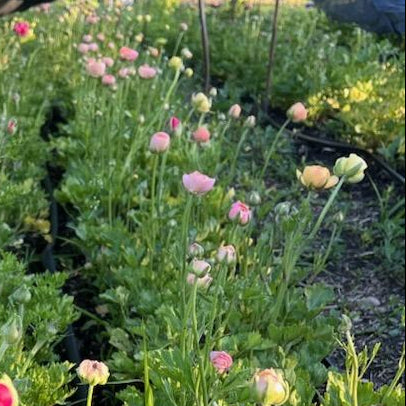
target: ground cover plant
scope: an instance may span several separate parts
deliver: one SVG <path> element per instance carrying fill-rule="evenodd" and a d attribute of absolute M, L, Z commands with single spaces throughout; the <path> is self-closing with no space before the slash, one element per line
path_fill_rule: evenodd
<path fill-rule="evenodd" d="M 399 364 L 393 367 L 382 386 L 363 380 L 380 348 L 359 351 L 354 340 L 357 330 L 335 305 L 338 293 L 320 277 L 337 256 L 341 261 L 347 251 L 339 245 L 350 198 L 367 180 L 368 162 L 355 154 L 295 161 L 293 143 L 284 132 L 287 127 L 296 128 L 308 119 L 309 110 L 294 96 L 284 116 L 285 125 L 280 129 L 262 124 L 262 116 L 239 106 L 239 95 L 214 89 L 208 94 L 200 93 L 200 79 L 193 70 L 199 65 L 192 53 L 196 27 L 191 8 L 173 10 L 173 6 L 147 2 L 130 6 L 120 3 L 102 5 L 86 1 L 57 3 L 1 22 L 1 82 L 3 111 L 1 141 L 2 188 L 0 194 L 5 202 L 0 209 L 3 224 L 0 296 L 0 405 L 49 405 L 60 404 L 216 406 L 237 405 L 385 405 L 404 405 L 404 351 L 398 351 Z M 380 196 L 382 221 L 370 233 L 384 236 L 381 261 L 396 261 L 402 236 L 398 229 L 403 219 L 401 203 L 389 211 L 390 193 Z M 82 360 L 75 360 L 80 384 L 72 381 L 75 365 L 59 361 L 66 356 L 58 342 L 80 314 L 74 328 L 82 345 Z M 37 273 L 39 247 L 55 250 L 61 273 Z M 58 203 L 61 222 L 57 236 L 48 210 L 54 198 Z M 331 365 L 330 356 L 336 350 L 348 357 L 345 365 Z M 59 122 L 46 122 L 50 112 L 60 112 Z M 87 399 L 73 396 L 87 386 Z M 75 299 L 60 291 L 68 277 L 65 288 Z M 51 179 L 54 193 L 46 184 Z"/>

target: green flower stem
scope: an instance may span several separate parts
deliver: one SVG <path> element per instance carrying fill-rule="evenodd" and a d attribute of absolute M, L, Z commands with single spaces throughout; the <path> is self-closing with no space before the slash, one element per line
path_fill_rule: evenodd
<path fill-rule="evenodd" d="M 89 387 L 87 401 L 86 405 L 88 406 L 92 406 L 93 395 L 94 393 L 94 387 L 95 389 L 94 385 L 89 385 Z"/>
<path fill-rule="evenodd" d="M 183 218 L 182 227 L 181 242 L 182 268 L 180 284 L 181 288 L 182 299 L 183 321 L 182 331 L 181 338 L 181 344 L 182 356 L 184 360 L 186 357 L 186 347 L 187 331 L 188 309 L 186 296 L 187 282 L 187 266 L 188 244 L 188 237 L 190 218 L 193 205 L 193 195 L 189 195 L 187 201 Z"/>
<path fill-rule="evenodd" d="M 168 155 L 169 154 L 165 153 L 162 160 L 160 169 L 158 187 L 158 193 L 157 206 L 158 210 L 157 211 L 159 216 L 161 213 L 161 206 L 162 198 L 164 190 L 165 183 L 164 182 L 164 178 L 165 174 Z"/>
<path fill-rule="evenodd" d="M 198 328 L 197 311 L 197 295 L 198 285 L 196 282 L 193 290 L 192 309 L 192 315 L 193 331 L 195 340 L 196 350 L 198 355 L 199 363 L 200 379 L 200 383 L 202 391 L 203 399 L 203 406 L 209 406 L 209 401 L 207 383 L 205 371 L 204 360 L 201 353 L 200 348 L 200 337 Z"/>
<path fill-rule="evenodd" d="M 156 235 L 156 229 L 155 225 L 156 219 L 156 190 L 157 176 L 159 161 L 159 154 L 154 155 L 153 168 L 151 187 L 151 235 L 150 260 L 151 272 L 153 269 L 153 260 L 155 251 Z"/>
<path fill-rule="evenodd" d="M 353 406 L 358 406 L 358 395 L 359 373 L 359 364 L 358 355 L 350 331 L 347 331 L 347 335 L 349 355 L 351 356 L 352 364 L 350 380 L 350 390 L 353 403 Z"/>
<path fill-rule="evenodd" d="M 173 56 L 177 56 L 177 55 L 179 51 L 180 46 L 183 40 L 185 33 L 182 31 L 179 35 L 177 41 L 173 54 Z"/>
<path fill-rule="evenodd" d="M 242 148 L 246 140 L 246 138 L 249 132 L 249 128 L 247 128 L 243 133 L 240 140 L 235 153 L 233 161 L 231 167 L 230 176 L 230 180 L 233 180 L 235 176 L 237 163 L 239 155 L 240 155 Z"/>
<path fill-rule="evenodd" d="M 2 342 L 1 346 L 0 347 L 0 360 L 1 362 L 6 352 L 9 347 L 9 346 L 6 342 Z"/>
<path fill-rule="evenodd" d="M 328 201 L 318 219 L 311 233 L 308 238 L 309 240 L 313 240 L 319 231 L 325 219 L 331 208 L 341 189 L 346 180 L 346 176 L 343 176 L 331 195 Z"/>
<path fill-rule="evenodd" d="M 396 375 L 382 400 L 382 403 L 391 396 L 404 374 L 405 370 L 405 347 L 404 345 L 401 358 L 399 363 L 399 367 Z"/>
<path fill-rule="evenodd" d="M 277 133 L 273 142 L 270 149 L 269 149 L 265 159 L 265 163 L 263 169 L 262 168 L 260 179 L 262 180 L 264 177 L 268 168 L 271 159 L 273 154 L 274 154 L 276 147 L 280 138 L 291 121 L 289 118 L 283 125 Z"/>

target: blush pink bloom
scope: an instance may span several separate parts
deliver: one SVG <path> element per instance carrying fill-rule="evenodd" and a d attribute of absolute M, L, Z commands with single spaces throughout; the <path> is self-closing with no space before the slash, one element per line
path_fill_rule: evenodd
<path fill-rule="evenodd" d="M 229 111 L 229 116 L 234 119 L 239 119 L 242 113 L 242 109 L 240 105 L 236 104 L 232 106 Z"/>
<path fill-rule="evenodd" d="M 97 24 L 100 20 L 100 18 L 96 15 L 91 15 L 87 17 L 86 20 L 87 23 L 93 25 Z"/>
<path fill-rule="evenodd" d="M 100 42 L 104 42 L 106 39 L 105 35 L 103 33 L 99 33 L 97 36 L 97 38 Z"/>
<path fill-rule="evenodd" d="M 44 3 L 39 6 L 40 11 L 45 12 L 43 13 L 47 13 L 49 12 L 51 8 L 51 4 L 49 3 Z"/>
<path fill-rule="evenodd" d="M 111 50 L 115 49 L 116 46 L 115 46 L 114 42 L 109 42 L 107 46 L 109 47 L 107 48 L 113 49 Z"/>
<path fill-rule="evenodd" d="M 157 70 L 154 68 L 146 64 L 139 67 L 138 72 L 139 76 L 143 79 L 151 79 L 155 78 L 157 74 Z"/>
<path fill-rule="evenodd" d="M 77 48 L 80 53 L 83 54 L 87 54 L 89 51 L 89 45 L 86 43 L 82 43 L 80 44 L 79 44 Z"/>
<path fill-rule="evenodd" d="M 150 151 L 156 153 L 163 153 L 167 151 L 169 149 L 171 140 L 169 135 L 164 132 L 160 132 L 153 135 L 150 142 Z"/>
<path fill-rule="evenodd" d="M 246 225 L 251 221 L 252 217 L 252 212 L 249 206 L 239 201 L 235 203 L 234 203 L 229 213 L 229 216 L 230 220 L 235 221 L 242 225 Z"/>
<path fill-rule="evenodd" d="M 119 52 L 120 56 L 121 59 L 124 60 L 132 62 L 136 60 L 138 58 L 139 54 L 136 50 L 126 47 L 122 47 Z"/>
<path fill-rule="evenodd" d="M 104 62 L 106 66 L 107 67 L 111 68 L 110 67 L 114 66 L 114 59 L 110 57 L 103 57 L 102 60 L 103 64 Z"/>
<path fill-rule="evenodd" d="M 118 76 L 123 79 L 124 79 L 128 78 L 131 74 L 130 70 L 127 68 L 121 68 L 118 73 Z"/>
<path fill-rule="evenodd" d="M 115 76 L 111 75 L 112 74 L 107 74 L 102 77 L 102 81 L 103 85 L 110 86 L 114 86 L 116 84 L 116 80 Z"/>
<path fill-rule="evenodd" d="M 207 275 L 205 274 L 210 273 L 211 269 L 211 265 L 206 261 L 195 259 L 192 262 L 191 267 L 195 275 L 200 276 Z"/>
<path fill-rule="evenodd" d="M 223 374 L 227 372 L 232 368 L 233 364 L 233 358 L 226 352 L 213 351 L 210 355 L 210 360 L 212 364 L 219 374 Z"/>
<path fill-rule="evenodd" d="M 308 112 L 306 108 L 303 103 L 296 103 L 288 110 L 287 115 L 290 120 L 295 123 L 299 123 L 302 122 L 306 120 L 308 116 Z"/>
<path fill-rule="evenodd" d="M 190 174 L 185 174 L 183 177 L 183 184 L 187 191 L 191 193 L 199 196 L 203 196 L 209 192 L 213 189 L 216 182 L 216 179 L 207 176 L 197 171 Z"/>
<path fill-rule="evenodd" d="M 179 128 L 180 128 L 182 124 L 180 119 L 176 117 L 171 117 L 169 124 L 170 128 L 172 132 L 177 132 Z"/>
<path fill-rule="evenodd" d="M 25 21 L 20 21 L 22 22 L 16 22 L 13 28 L 13 30 L 17 36 L 22 37 L 26 37 L 30 32 L 30 25 L 29 23 Z"/>
<path fill-rule="evenodd" d="M 110 374 L 109 369 L 106 364 L 98 361 L 89 360 L 85 360 L 80 364 L 78 370 L 77 368 L 77 373 L 79 377 L 83 382 L 92 386 L 102 385 L 106 385 L 108 381 Z"/>
<path fill-rule="evenodd" d="M 14 120 L 12 119 L 8 121 L 7 128 L 7 133 L 11 135 L 14 135 L 17 130 L 17 122 Z"/>
<path fill-rule="evenodd" d="M 99 47 L 97 43 L 91 43 L 87 46 L 89 46 L 89 51 L 93 52 L 97 52 L 99 49 Z"/>
<path fill-rule="evenodd" d="M 96 61 L 92 59 L 87 62 L 87 71 L 89 75 L 96 78 L 105 76 L 106 71 L 106 66 L 103 62 L 99 61 Z"/>
<path fill-rule="evenodd" d="M 217 254 L 217 259 L 220 263 L 224 263 L 229 265 L 233 264 L 237 262 L 237 253 L 235 247 L 231 245 L 227 245 L 229 246 L 224 246 L 220 248 Z"/>
<path fill-rule="evenodd" d="M 82 39 L 83 42 L 88 44 L 92 42 L 93 40 L 93 39 L 92 35 L 88 34 L 86 35 L 84 35 Z"/>
<path fill-rule="evenodd" d="M 206 127 L 199 127 L 193 134 L 193 139 L 198 143 L 206 143 L 210 141 L 211 135 L 209 131 Z"/>
<path fill-rule="evenodd" d="M 208 274 L 203 277 L 200 278 L 195 275 L 191 273 L 187 275 L 187 282 L 188 284 L 194 286 L 196 283 L 199 288 L 207 288 L 212 284 L 213 280 L 213 278 Z"/>

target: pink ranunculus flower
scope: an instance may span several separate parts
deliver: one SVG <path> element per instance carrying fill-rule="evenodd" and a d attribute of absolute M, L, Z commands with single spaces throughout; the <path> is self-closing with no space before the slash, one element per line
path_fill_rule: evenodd
<path fill-rule="evenodd" d="M 191 268 L 192 268 L 194 274 L 200 277 L 201 276 L 205 275 L 211 271 L 211 265 L 206 261 L 195 259 L 194 259 L 191 264 Z"/>
<path fill-rule="evenodd" d="M 4 376 L 0 376 L 0 406 L 18 406 L 19 402 L 19 399 L 18 394 L 11 380 L 7 375 L 2 375 Z"/>
<path fill-rule="evenodd" d="M 102 60 L 103 64 L 104 62 L 106 66 L 110 68 L 110 67 L 114 66 L 114 62 L 115 63 L 113 58 L 109 57 L 103 57 Z"/>
<path fill-rule="evenodd" d="M 299 123 L 305 121 L 307 121 L 306 120 L 308 116 L 308 111 L 304 105 L 303 103 L 296 103 L 288 110 L 287 115 L 290 120 L 295 123 Z"/>
<path fill-rule="evenodd" d="M 120 56 L 121 59 L 124 60 L 132 62 L 136 60 L 139 56 L 139 53 L 135 50 L 128 47 L 122 47 L 119 52 Z"/>
<path fill-rule="evenodd" d="M 106 66 L 103 62 L 94 60 L 95 59 L 92 59 L 87 61 L 87 71 L 89 75 L 96 78 L 105 76 L 106 70 Z"/>
<path fill-rule="evenodd" d="M 217 255 L 217 259 L 220 263 L 224 263 L 229 265 L 234 264 L 237 262 L 237 253 L 235 247 L 231 245 L 227 245 L 229 246 L 224 246 L 219 249 Z"/>
<path fill-rule="evenodd" d="M 229 111 L 229 116 L 234 119 L 239 119 L 242 113 L 242 109 L 240 105 L 236 104 L 232 106 Z"/>
<path fill-rule="evenodd" d="M 97 38 L 100 42 L 104 42 L 106 39 L 105 35 L 103 33 L 99 33 L 98 35 L 97 33 Z"/>
<path fill-rule="evenodd" d="M 210 131 L 205 127 L 199 127 L 193 134 L 193 139 L 198 143 L 207 143 L 210 141 L 211 135 Z"/>
<path fill-rule="evenodd" d="M 213 351 L 210 355 L 210 360 L 212 364 L 219 374 L 223 374 L 227 372 L 232 368 L 233 364 L 233 358 L 226 352 Z"/>
<path fill-rule="evenodd" d="M 121 68 L 118 73 L 118 76 L 123 79 L 125 79 L 129 77 L 131 73 L 129 69 L 127 68 Z"/>
<path fill-rule="evenodd" d="M 147 64 L 143 64 L 145 65 L 140 66 L 138 70 L 138 72 L 139 76 L 143 79 L 151 79 L 155 78 L 157 74 L 157 70 Z"/>
<path fill-rule="evenodd" d="M 190 174 L 185 174 L 183 177 L 183 184 L 187 191 L 191 193 L 199 196 L 203 196 L 209 192 L 213 189 L 216 182 L 216 179 L 207 176 L 197 171 Z"/>
<path fill-rule="evenodd" d="M 109 369 L 106 364 L 98 361 L 89 360 L 85 360 L 80 364 L 78 370 L 77 368 L 77 373 L 79 377 L 83 382 L 92 386 L 102 385 L 106 385 L 108 381 L 110 374 Z"/>
<path fill-rule="evenodd" d="M 14 135 L 17 130 L 17 123 L 14 119 L 10 119 L 7 125 L 7 133 L 11 135 Z"/>
<path fill-rule="evenodd" d="M 93 39 L 92 35 L 88 34 L 87 34 L 83 36 L 82 40 L 83 42 L 88 44 L 92 42 L 93 40 Z"/>
<path fill-rule="evenodd" d="M 83 54 L 87 54 L 89 51 L 89 45 L 86 43 L 82 43 L 80 44 L 79 44 L 77 48 L 80 53 Z"/>
<path fill-rule="evenodd" d="M 207 288 L 212 284 L 213 280 L 213 278 L 208 274 L 203 277 L 199 278 L 199 277 L 192 273 L 189 273 L 187 277 L 187 282 L 188 284 L 194 286 L 196 283 L 199 288 Z"/>
<path fill-rule="evenodd" d="M 103 85 L 110 86 L 114 86 L 116 84 L 116 80 L 115 76 L 114 76 L 110 74 L 107 74 L 102 77 L 102 81 Z"/>
<path fill-rule="evenodd" d="M 171 140 L 169 135 L 167 133 L 163 132 L 158 132 L 152 136 L 150 143 L 150 151 L 154 153 L 163 153 L 167 151 L 169 149 Z"/>
<path fill-rule="evenodd" d="M 169 125 L 172 132 L 176 132 L 182 124 L 180 119 L 174 116 L 170 118 Z"/>
<path fill-rule="evenodd" d="M 232 207 L 229 213 L 229 216 L 230 220 L 235 221 L 242 225 L 246 225 L 251 221 L 252 217 L 252 212 L 249 206 L 248 206 L 240 201 L 238 201 L 232 205 Z"/>
<path fill-rule="evenodd" d="M 89 51 L 94 52 L 98 52 L 99 50 L 99 45 L 96 43 L 91 43 L 87 46 L 89 46 Z"/>
<path fill-rule="evenodd" d="M 14 25 L 13 30 L 17 36 L 21 37 L 25 37 L 29 35 L 30 33 L 30 25 L 28 22 L 24 21 L 19 21 L 21 22 L 16 22 Z"/>
<path fill-rule="evenodd" d="M 100 20 L 100 18 L 96 15 L 92 14 L 94 15 L 90 15 L 86 18 L 86 22 L 89 24 L 93 25 L 97 24 Z"/>

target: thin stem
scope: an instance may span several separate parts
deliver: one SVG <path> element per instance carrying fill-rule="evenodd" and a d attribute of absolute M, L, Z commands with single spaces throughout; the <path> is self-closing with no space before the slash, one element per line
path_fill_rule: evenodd
<path fill-rule="evenodd" d="M 0 361 L 2 360 L 9 346 L 7 343 L 3 342 L 1 346 L 0 347 Z"/>
<path fill-rule="evenodd" d="M 349 349 L 349 354 L 352 359 L 352 364 L 351 379 L 350 386 L 351 394 L 353 402 L 353 406 L 358 406 L 358 395 L 359 373 L 359 364 L 357 352 L 354 343 L 351 333 L 347 330 L 347 337 Z"/>
<path fill-rule="evenodd" d="M 210 77 L 210 45 L 207 24 L 205 6 L 205 0 L 199 0 L 199 11 L 201 30 L 202 42 L 204 58 L 204 68 L 205 86 L 205 90 L 207 94 L 210 89 L 211 78 Z"/>
<path fill-rule="evenodd" d="M 92 406 L 92 402 L 94 391 L 94 385 L 89 385 L 89 387 L 87 401 L 86 405 L 88 406 Z"/>
<path fill-rule="evenodd" d="M 400 362 L 399 363 L 399 367 L 396 375 L 390 386 L 387 391 L 382 401 L 383 402 L 388 398 L 389 398 L 394 391 L 399 382 L 402 378 L 404 374 L 405 370 L 405 347 L 404 345 Z"/>
<path fill-rule="evenodd" d="M 231 168 L 231 173 L 230 177 L 232 181 L 233 180 L 235 176 L 236 169 L 238 158 L 241 152 L 242 148 L 244 144 L 249 131 L 249 129 L 246 129 L 243 133 L 238 145 L 236 151 Z"/>
<path fill-rule="evenodd" d="M 278 21 L 279 17 L 280 5 L 281 0 L 276 0 L 276 2 L 273 19 L 272 33 L 272 37 L 270 45 L 269 56 L 269 63 L 267 73 L 267 79 L 265 99 L 265 107 L 269 109 L 273 82 L 273 73 L 275 61 L 276 49 L 278 33 Z"/>
<path fill-rule="evenodd" d="M 153 168 L 151 188 L 151 232 L 152 236 L 151 237 L 151 244 L 150 251 L 151 249 L 150 257 L 150 261 L 151 271 L 153 268 L 153 261 L 155 249 L 156 239 L 156 229 L 155 225 L 156 217 L 156 188 L 157 176 L 159 161 L 159 156 L 158 154 L 154 156 Z"/>
<path fill-rule="evenodd" d="M 201 379 L 201 385 L 203 397 L 203 405 L 208 406 L 209 402 L 207 384 L 205 372 L 204 361 L 202 358 L 202 355 L 200 351 L 200 339 L 198 327 L 197 312 L 197 293 L 198 285 L 199 284 L 195 283 L 193 294 L 193 308 L 192 313 L 193 331 L 195 339 L 196 350 L 198 354 L 200 375 Z"/>
<path fill-rule="evenodd" d="M 310 240 L 314 239 L 321 227 L 337 196 L 346 180 L 346 176 L 343 176 L 331 195 L 328 201 L 318 219 L 311 233 L 308 238 Z"/>
<path fill-rule="evenodd" d="M 263 179 L 265 175 L 269 165 L 270 160 L 275 151 L 275 150 L 280 138 L 291 121 L 289 118 L 283 125 L 278 132 L 275 137 L 270 149 L 269 149 L 266 157 L 264 166 L 261 172 L 261 180 Z"/>

